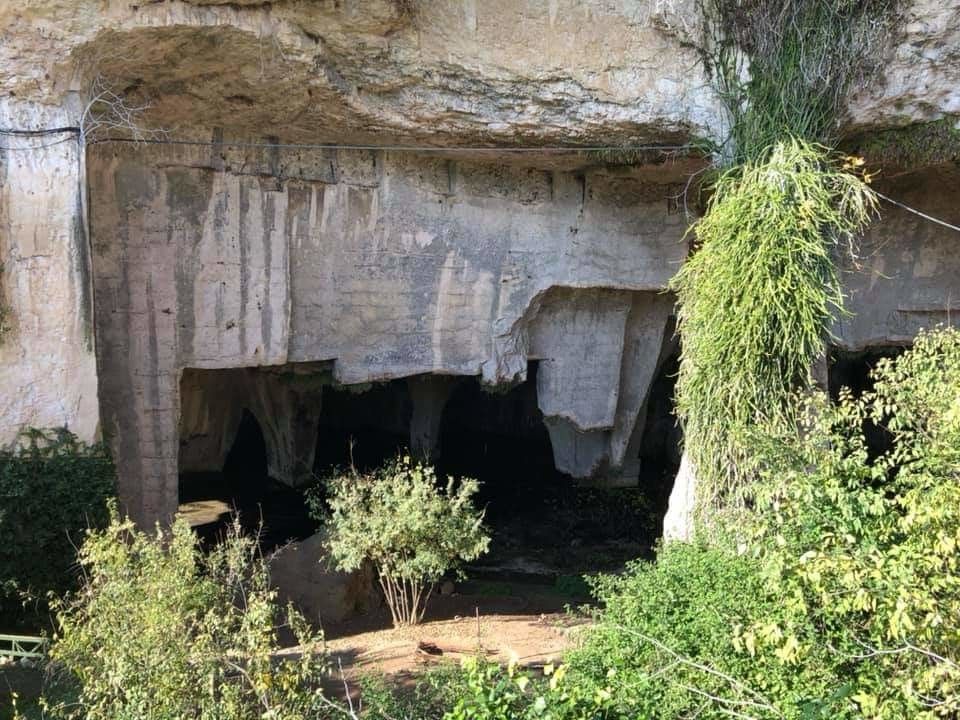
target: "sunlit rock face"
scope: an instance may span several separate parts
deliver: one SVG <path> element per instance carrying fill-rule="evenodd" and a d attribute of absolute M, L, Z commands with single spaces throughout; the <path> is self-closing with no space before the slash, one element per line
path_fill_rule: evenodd
<path fill-rule="evenodd" d="M 149 516 L 175 508 L 181 422 L 205 416 L 180 395 L 183 369 L 239 368 L 328 362 L 331 381 L 349 385 L 431 374 L 479 376 L 492 387 L 524 381 L 529 361 L 538 361 L 537 399 L 553 438 L 557 468 L 583 479 L 621 469 L 629 445 L 638 441 L 638 419 L 664 343 L 673 301 L 661 292 L 686 253 L 684 217 L 674 198 L 680 186 L 653 182 L 645 174 L 624 170 L 573 173 L 420 157 L 405 153 L 350 151 L 300 155 L 303 171 L 296 180 L 241 174 L 254 158 L 236 158 L 230 167 L 207 149 L 121 146 L 98 149 L 89 160 L 96 321 L 104 425 L 118 440 L 121 483 Z M 267 396 L 275 407 L 259 410 L 262 418 L 291 417 L 298 404 L 282 405 L 283 386 L 263 389 L 243 391 L 248 399 Z M 211 395 L 205 406 L 220 401 L 245 382 L 239 378 Z M 415 417 L 420 396 L 427 407 L 433 402 L 429 393 L 413 393 Z M 189 435 L 221 434 L 219 429 L 190 431 Z"/>
<path fill-rule="evenodd" d="M 960 3 L 950 0 L 913 0 L 903 4 L 890 48 L 885 50 L 881 74 L 871 79 L 866 88 L 852 96 L 849 106 L 849 123 L 853 126 L 869 127 L 906 125 L 911 123 L 935 120 L 947 115 L 960 115 L 960 20 Z"/>
<path fill-rule="evenodd" d="M 221 126 L 227 134 L 277 134 L 289 140 L 374 140 L 412 138 L 484 143 L 657 142 L 707 134 L 719 108 L 695 52 L 673 29 L 694 21 L 689 8 L 680 14 L 655 2 L 515 2 L 511 0 L 435 0 L 414 3 L 368 0 L 237 3 L 166 2 L 137 5 L 115 0 L 98 4 L 46 1 L 0 10 L 7 41 L 0 53 L 0 82 L 22 99 L 58 104 L 79 82 L 77 72 L 108 77 L 112 85 L 151 105 L 147 121 L 177 132 Z"/>
<path fill-rule="evenodd" d="M 57 135 L 0 136 L 0 289 L 11 323 L 0 347 L 0 441 L 10 442 L 24 426 L 67 425 L 85 439 L 107 436 L 118 460 L 124 501 L 138 519 L 168 518 L 177 506 L 177 472 L 221 464 L 244 408 L 257 414 L 266 439 L 269 473 L 294 484 L 308 469 L 324 387 L 411 378 L 411 445 L 428 455 L 435 445 L 452 376 L 475 376 L 496 392 L 526 380 L 529 364 L 537 363 L 536 395 L 558 470 L 587 482 L 638 483 L 650 387 L 672 345 L 673 300 L 663 291 L 689 251 L 684 233 L 699 204 L 689 179 L 707 165 L 687 143 L 725 136 L 726 119 L 696 49 L 701 23 L 694 0 L 462 0 L 178 1 L 156 2 L 39 0 L 0 5 L 0 128 L 68 128 Z M 887 205 L 846 277 L 851 315 L 834 328 L 838 345 L 851 350 L 908 342 L 922 326 L 957 320 L 960 269 L 954 232 Z M 850 135 L 958 114 L 960 1 L 907 3 L 879 74 L 851 98 L 843 126 Z M 954 162 L 880 180 L 882 191 L 950 222 L 960 222 Z M 102 126 L 83 151 L 76 133 L 95 88 L 118 94 L 159 144 L 135 145 L 118 141 L 130 128 Z M 652 145 L 656 148 L 632 156 L 560 151 L 558 146 Z M 211 369 L 231 372 L 203 380 Z M 347 144 L 380 148 L 314 147 Z"/>

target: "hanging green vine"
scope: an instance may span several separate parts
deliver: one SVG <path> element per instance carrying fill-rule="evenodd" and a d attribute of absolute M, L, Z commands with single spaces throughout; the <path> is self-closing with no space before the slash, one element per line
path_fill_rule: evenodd
<path fill-rule="evenodd" d="M 697 250 L 671 284 L 678 297 L 682 355 L 677 387 L 677 413 L 684 428 L 686 448 L 696 468 L 703 505 L 730 498 L 742 484 L 738 472 L 744 451 L 739 441 L 746 430 L 779 412 L 797 387 L 809 382 L 812 365 L 823 352 L 833 318 L 842 311 L 843 297 L 837 262 L 840 253 L 854 253 L 854 240 L 877 211 L 876 197 L 856 171 L 860 163 L 831 152 L 846 96 L 871 73 L 894 17 L 894 0 L 701 0 L 705 21 L 704 57 L 730 118 L 729 132 L 717 152 L 725 168 L 713 185 L 705 216 L 692 227 Z"/>
<path fill-rule="evenodd" d="M 735 487 L 739 459 L 739 434 L 759 419 L 777 412 L 793 389 L 806 382 L 813 361 L 824 349 L 824 335 L 843 300 L 840 278 L 833 258 L 840 247 L 849 248 L 876 210 L 876 197 L 858 177 L 836 166 L 825 147 L 792 138 L 777 144 L 765 160 L 747 163 L 723 174 L 717 183 L 706 213 L 694 230 L 702 247 L 681 269 L 672 284 L 678 296 L 682 354 L 677 390 L 677 410 L 684 423 L 687 448 L 710 493 L 725 495 Z"/>
<path fill-rule="evenodd" d="M 793 137 L 833 146 L 847 97 L 878 69 L 896 17 L 897 0 L 699 0 L 704 21 L 703 58 L 729 115 L 730 127 L 721 152 L 730 165 L 760 158 L 784 138 Z"/>

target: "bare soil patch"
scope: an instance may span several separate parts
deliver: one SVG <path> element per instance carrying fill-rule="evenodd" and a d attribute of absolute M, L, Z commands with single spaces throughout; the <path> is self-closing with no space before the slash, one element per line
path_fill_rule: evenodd
<path fill-rule="evenodd" d="M 393 629 L 386 608 L 326 628 L 327 646 L 335 668 L 341 667 L 348 681 L 368 673 L 390 676 L 399 681 L 411 678 L 431 665 L 445 661 L 457 662 L 464 657 L 480 654 L 497 662 L 516 661 L 531 667 L 557 661 L 574 642 L 576 633 L 589 622 L 582 613 L 568 612 L 566 608 L 574 598 L 557 593 L 552 586 L 478 583 L 466 583 L 453 594 L 432 598 L 424 622 L 418 626 Z"/>

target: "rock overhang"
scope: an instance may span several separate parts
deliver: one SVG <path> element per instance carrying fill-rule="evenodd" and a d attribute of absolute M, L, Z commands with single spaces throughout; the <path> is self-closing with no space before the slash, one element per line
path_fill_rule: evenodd
<path fill-rule="evenodd" d="M 5 28 L 0 75 L 8 94 L 0 102 L 4 123 L 35 127 L 78 123 L 92 77 L 99 76 L 132 106 L 147 106 L 141 121 L 182 145 L 90 144 L 90 178 L 75 155 L 43 151 L 21 189 L 87 187 L 91 203 L 103 421 L 118 443 L 142 510 L 165 513 L 175 492 L 177 376 L 184 368 L 227 368 L 327 361 L 336 380 L 352 383 L 427 373 L 480 375 L 493 384 L 521 380 L 530 359 L 546 364 L 538 378 L 560 465 L 581 476 L 610 469 L 633 451 L 649 360 L 656 366 L 671 309 L 660 292 L 684 256 L 684 185 L 708 164 L 699 141 L 721 135 L 723 113 L 694 48 L 697 20 L 693 2 L 478 3 L 432 0 L 411 14 L 408 2 L 151 3 L 138 7 L 112 0 L 96 8 L 62 0 L 0 9 Z M 850 304 L 857 317 L 837 324 L 838 343 L 851 349 L 913 336 L 918 327 L 946 318 L 954 267 L 945 236 L 902 209 L 890 209 L 868 237 L 864 268 L 850 279 Z M 844 132 L 849 138 L 955 114 L 957 4 L 914 0 L 895 39 L 885 71 L 850 101 Z M 924 163 L 906 183 L 892 183 L 897 196 L 959 222 L 941 162 Z M 10 428 L 26 417 L 61 417 L 72 422 L 86 414 L 96 369 L 88 356 L 61 358 L 57 378 L 81 374 L 82 397 L 68 397 L 69 413 L 8 413 Z M 74 269 L 85 239 L 64 243 L 65 229 L 83 226 L 58 208 L 50 223 L 29 225 L 55 239 L 62 261 Z M 317 145 L 430 146 L 421 152 L 313 147 Z M 66 312 L 47 324 L 77 326 L 82 312 Z M 355 287 L 345 283 L 348 267 L 366 268 Z M 16 191 L 7 206 L 17 208 L 24 194 Z"/>

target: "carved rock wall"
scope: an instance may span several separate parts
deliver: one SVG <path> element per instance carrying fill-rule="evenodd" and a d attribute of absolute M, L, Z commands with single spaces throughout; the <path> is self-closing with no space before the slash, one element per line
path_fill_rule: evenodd
<path fill-rule="evenodd" d="M 0 303 L 5 309 L 4 330 L 0 343 L 0 443 L 12 442 L 24 427 L 67 426 L 84 441 L 95 440 L 98 427 L 98 387 L 94 349 L 88 247 L 81 210 L 83 165 L 74 136 L 67 133 L 44 137 L 0 136 L 0 196 Z M 0 127 L 23 120 L 55 122 L 58 118 L 30 112 L 11 118 L 0 109 Z"/>
<path fill-rule="evenodd" d="M 584 155 L 553 153 L 502 156 L 244 147 L 93 145 L 85 159 L 70 134 L 30 137 L 0 135 L 0 291 L 11 310 L 12 328 L 0 349 L 0 442 L 9 442 L 24 425 L 68 425 L 86 439 L 95 438 L 101 418 L 117 454 L 125 499 L 139 519 L 169 516 L 176 503 L 176 476 L 183 432 L 186 458 L 222 450 L 224 427 L 205 440 L 189 424 L 205 412 L 181 391 L 183 372 L 328 362 L 335 381 L 348 384 L 425 374 L 478 375 L 491 384 L 522 380 L 529 360 L 539 360 L 538 395 L 559 467 L 575 475 L 630 482 L 636 460 L 649 384 L 660 362 L 671 306 L 661 291 L 687 252 L 681 240 L 687 221 L 671 199 L 700 162 L 682 158 L 627 170 L 597 169 Z M 169 130 L 174 139 L 390 144 L 417 142 L 439 146 L 664 143 L 723 136 L 724 117 L 694 48 L 700 21 L 692 0 L 483 0 L 420 0 L 412 13 L 390 0 L 282 0 L 263 2 L 41 0 L 0 5 L 0 129 L 78 126 L 96 75 L 133 103 L 149 105 L 140 123 Z M 958 272 L 955 233 L 888 206 L 868 236 L 861 265 L 848 279 L 852 316 L 837 324 L 838 343 L 849 349 L 908 341 L 920 327 L 954 319 Z M 905 5 L 881 74 L 850 100 L 846 122 L 851 133 L 958 115 L 959 1 L 913 0 Z M 890 195 L 957 223 L 957 168 L 944 166 L 885 181 Z M 238 370 L 232 391 L 255 396 L 263 414 L 304 405 L 273 381 Z M 274 419 L 269 424 L 278 475 L 296 475 L 287 434 L 303 432 Z M 415 408 L 417 443 L 431 445 L 441 398 L 431 389 Z M 88 189 L 92 248 L 85 233 L 82 190 Z"/>
<path fill-rule="evenodd" d="M 633 434 L 672 305 L 660 292 L 686 253 L 683 218 L 671 198 L 678 188 L 622 172 L 567 173 L 385 153 L 344 152 L 300 159 L 312 169 L 293 180 L 241 174 L 199 150 L 119 145 L 99 150 L 90 160 L 94 280 L 103 423 L 114 441 L 124 494 L 137 517 L 165 516 L 175 510 L 181 411 L 180 374 L 186 368 L 234 368 L 331 361 L 334 380 L 349 384 L 426 374 L 477 375 L 494 384 L 523 380 L 529 359 L 540 359 L 539 398 L 547 420 L 565 424 L 569 439 L 554 437 L 557 460 L 578 477 L 623 464 L 624 440 Z"/>
<path fill-rule="evenodd" d="M 908 344 L 920 329 L 943 323 L 960 324 L 960 233 L 932 222 L 894 205 L 883 203 L 881 218 L 869 228 L 858 249 L 859 259 L 846 275 L 848 317 L 841 318 L 834 330 L 839 346 L 847 350 L 860 350 L 873 346 Z M 886 195 L 947 222 L 960 226 L 960 167 L 950 164 L 885 180 L 877 188 Z"/>

